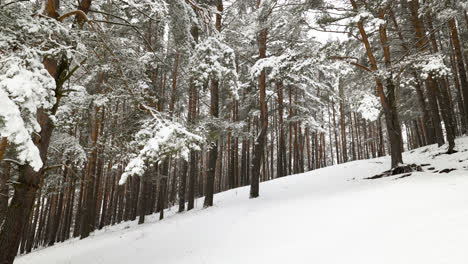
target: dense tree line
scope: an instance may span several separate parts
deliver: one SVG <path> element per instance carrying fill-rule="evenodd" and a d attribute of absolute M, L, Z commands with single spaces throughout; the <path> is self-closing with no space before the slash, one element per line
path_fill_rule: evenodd
<path fill-rule="evenodd" d="M 204 197 L 203 207 L 213 206 L 214 193 L 250 185 L 250 198 L 261 196 L 259 182 L 350 161 L 391 155 L 393 170 L 404 163 L 402 152 L 430 144 L 447 145 L 447 155 L 456 152 L 456 137 L 467 133 L 468 125 L 468 82 L 464 42 L 468 34 L 467 1 L 371 0 L 322 1 L 316 0 L 163 0 L 150 1 L 128 0 L 109 1 L 95 0 L 41 0 L 34 3 L 20 1 L 0 2 L 0 219 L 0 263 L 12 263 L 15 256 L 74 237 L 86 238 L 95 230 L 126 221 L 137 220 L 143 224 L 146 215 L 158 213 L 163 220 L 165 209 L 178 205 L 178 212 L 194 209 L 197 198 Z M 345 40 L 318 41 L 314 36 L 319 30 L 348 36 Z"/>

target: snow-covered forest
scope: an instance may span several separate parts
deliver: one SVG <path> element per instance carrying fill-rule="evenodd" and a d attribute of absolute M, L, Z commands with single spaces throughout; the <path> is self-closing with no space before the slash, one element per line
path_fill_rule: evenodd
<path fill-rule="evenodd" d="M 405 185 L 394 193 L 408 195 L 406 188 L 428 187 L 422 179 L 405 181 L 423 175 L 429 181 L 438 181 L 437 175 L 454 175 L 452 183 L 468 187 L 468 140 L 463 137 L 468 131 L 468 0 L 61 0 L 0 0 L 0 264 L 12 264 L 16 257 L 36 250 L 54 253 L 43 248 L 68 240 L 94 241 L 90 234 L 101 234 L 134 222 L 161 225 L 148 233 L 163 232 L 164 216 L 194 219 L 190 211 L 224 210 L 229 216 L 243 218 L 242 207 L 260 211 L 259 199 L 267 206 L 296 195 L 308 198 L 297 202 L 302 206 L 281 204 L 278 208 L 299 219 L 301 211 L 313 220 L 314 212 L 346 219 L 347 202 L 340 203 L 343 213 L 329 214 L 313 199 L 322 199 L 323 189 L 336 193 L 351 193 L 358 203 L 365 201 L 359 193 L 364 188 L 385 186 L 368 182 L 383 180 L 390 186 L 396 178 Z M 206 262 L 189 253 L 180 259 L 162 259 L 161 263 L 223 263 L 219 253 L 211 255 L 201 246 Z M 252 250 L 246 250 L 244 258 L 229 259 L 224 263 L 262 263 Z M 50 258 L 43 263 L 93 263 L 89 258 L 64 259 Z M 265 237 L 244 237 L 248 244 L 271 243 L 272 236 L 262 232 Z M 164 245 L 174 254 L 188 250 L 183 243 Z M 460 215 L 468 223 L 467 206 L 446 213 Z M 21 263 L 36 263 L 37 252 L 20 258 Z M 447 191 L 444 195 L 467 201 L 468 195 Z M 245 234 L 257 234 L 253 227 L 258 219 L 250 217 L 251 222 Z M 296 263 L 311 263 L 308 255 L 299 255 Z M 349 263 L 379 263 L 375 258 L 365 262 L 349 257 Z M 288 226 L 275 225 L 281 234 L 295 222 L 284 221 Z M 448 263 L 436 258 L 428 258 L 424 263 Z M 405 262 L 397 258 L 388 263 L 423 263 L 416 260 Z M 391 208 L 405 208 L 400 197 Z M 344 263 L 330 258 L 315 263 Z M 269 190 L 266 202 L 262 198 L 263 185 Z M 211 212 L 200 216 L 210 225 Z M 439 227 L 450 223 L 433 221 L 430 226 Z M 358 189 L 347 181 L 365 182 Z M 116 258 L 95 263 L 120 263 Z M 286 193 L 279 190 L 291 185 L 296 186 Z M 468 261 L 466 254 L 451 261 L 460 260 Z M 161 238 L 152 247 L 163 247 Z M 233 238 L 226 245 L 243 242 Z M 148 255 L 144 264 L 158 257 Z M 262 220 L 275 216 L 267 211 Z M 453 184 L 446 178 L 441 186 Z M 307 231 L 310 240 L 319 239 Z M 464 239 L 453 244 L 463 247 Z M 213 215 L 212 221 L 226 219 Z M 101 254 L 117 254 L 108 249 Z M 284 251 L 279 259 L 288 260 Z M 468 232 L 467 224 L 459 229 Z M 212 227 L 219 233 L 221 225 Z M 319 241 L 302 241 L 318 245 Z M 232 207 L 238 197 L 241 203 Z M 287 179 L 273 180 L 295 174 Z M 428 193 L 420 194 L 433 200 Z M 106 243 L 118 243 L 109 238 Z"/>

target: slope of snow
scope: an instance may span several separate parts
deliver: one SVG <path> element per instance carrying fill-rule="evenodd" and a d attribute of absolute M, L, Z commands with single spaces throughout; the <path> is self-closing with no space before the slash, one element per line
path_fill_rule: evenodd
<path fill-rule="evenodd" d="M 122 263 L 207 264 L 289 263 L 348 264 L 404 263 L 413 264 L 467 263 L 468 259 L 468 150 L 468 137 L 457 140 L 459 153 L 451 155 L 436 155 L 444 151 L 434 146 L 425 147 L 404 155 L 405 163 L 431 163 L 422 171 L 405 178 L 390 177 L 373 180 L 362 179 L 388 170 L 390 162 L 388 157 L 370 160 L 352 162 L 263 183 L 260 187 L 260 199 L 248 199 L 249 188 L 240 188 L 215 195 L 215 207 L 201 210 L 202 200 L 197 200 L 197 210 L 176 215 L 173 208 L 164 221 L 157 221 L 155 216 L 149 217 L 149 222 L 139 226 L 134 222 L 121 224 L 96 233 L 86 240 L 73 240 L 20 257 L 14 263 L 23 264 L 39 264 L 60 263 L 83 264 L 101 263 L 118 264 Z M 437 170 L 448 168 L 458 168 L 448 174 L 429 171 L 430 166 Z"/>

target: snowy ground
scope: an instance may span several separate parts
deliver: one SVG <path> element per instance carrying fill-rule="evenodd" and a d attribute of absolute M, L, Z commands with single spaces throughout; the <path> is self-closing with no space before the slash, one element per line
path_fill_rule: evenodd
<path fill-rule="evenodd" d="M 216 195 L 214 208 L 200 209 L 203 200 L 197 200 L 197 210 L 180 214 L 168 213 L 168 218 L 158 222 L 155 215 L 149 218 L 149 222 L 139 226 L 134 222 L 121 224 L 96 233 L 86 240 L 73 240 L 20 257 L 14 263 L 25 264 L 49 264 L 53 263 L 94 264 L 152 263 L 173 264 L 235 264 L 262 263 L 371 264 L 468 263 L 468 138 L 457 139 L 459 154 L 434 156 L 443 151 L 435 146 L 425 147 L 403 155 L 406 163 L 430 163 L 423 172 L 415 173 L 410 177 L 399 179 L 392 177 L 373 180 L 362 179 L 388 170 L 390 159 L 384 158 L 353 162 L 280 179 L 260 184 L 261 198 L 252 200 L 248 199 L 248 188 L 240 188 Z M 442 174 L 427 170 L 430 166 L 437 170 L 456 167 L 456 171 Z"/>

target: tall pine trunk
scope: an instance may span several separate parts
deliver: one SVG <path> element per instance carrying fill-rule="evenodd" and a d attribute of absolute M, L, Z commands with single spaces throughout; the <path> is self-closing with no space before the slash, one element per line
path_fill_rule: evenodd
<path fill-rule="evenodd" d="M 209 207 L 213 205 L 214 188 L 216 171 L 216 167 L 218 156 L 218 133 L 217 129 L 213 123 L 211 130 L 211 134 L 215 137 L 212 140 L 210 148 L 208 151 L 208 164 L 207 173 L 205 194 L 204 207 Z M 211 115 L 213 119 L 217 119 L 219 116 L 219 80 L 212 80 L 211 85 L 211 104 L 210 109 Z M 220 14 L 216 14 L 216 28 L 218 32 L 221 32 L 221 20 L 222 18 Z M 223 0 L 217 0 L 217 9 L 221 14 L 223 11 Z"/>
<path fill-rule="evenodd" d="M 259 178 L 261 165 L 264 154 L 264 150 L 268 126 L 267 106 L 266 97 L 266 73 L 263 69 L 259 77 L 260 110 L 261 114 L 260 120 L 261 122 L 261 129 L 259 134 L 257 137 L 254 148 L 254 154 L 252 162 L 252 173 L 251 177 L 250 198 L 255 198 L 259 196 Z M 262 27 L 266 26 L 263 24 L 266 19 L 264 16 L 266 14 L 260 14 L 259 24 L 262 28 L 258 34 L 259 59 L 266 58 L 267 38 L 267 29 Z M 259 0 L 257 2 L 257 8 L 260 8 L 261 1 Z"/>
<path fill-rule="evenodd" d="M 30 217 L 30 213 L 34 202 L 41 175 L 41 170 L 36 173 L 30 165 L 20 165 L 18 179 L 14 187 L 14 194 L 7 211 L 4 223 L 0 232 L 0 263 L 3 264 L 12 264 L 17 253 L 24 227 Z M 49 146 L 50 140 L 54 126 L 47 113 L 41 110 L 38 113 L 39 124 L 41 125 L 40 140 L 37 144 L 42 161 L 45 165 L 47 158 L 47 151 Z"/>
<path fill-rule="evenodd" d="M 451 34 L 452 42 L 454 49 L 455 53 L 455 57 L 458 70 L 458 74 L 460 81 L 462 94 L 463 94 L 465 114 L 464 118 L 466 123 L 468 124 L 468 114 L 466 113 L 468 108 L 468 82 L 465 65 L 464 64 L 462 50 L 460 42 L 457 28 L 455 18 L 449 19 L 449 27 Z M 463 131 L 466 133 L 467 131 Z"/>
<path fill-rule="evenodd" d="M 401 163 L 403 163 L 402 154 L 402 143 L 401 130 L 399 122 L 396 99 L 395 92 L 395 88 L 392 78 L 385 79 L 387 91 L 385 92 L 383 83 L 379 77 L 375 77 L 378 92 L 385 115 L 391 154 L 391 164 L 392 168 L 396 167 Z M 378 71 L 377 63 L 366 32 L 364 28 L 363 20 L 361 19 L 357 24 L 361 39 L 365 47 L 367 56 L 371 66 L 371 71 L 374 72 Z M 379 25 L 379 32 L 380 40 L 384 55 L 385 63 L 387 70 L 391 70 L 390 48 L 388 44 L 386 25 Z M 351 3 L 354 10 L 358 10 L 359 8 L 355 0 L 350 0 Z M 384 11 L 381 7 L 379 10 L 379 18 L 384 19 Z"/>

